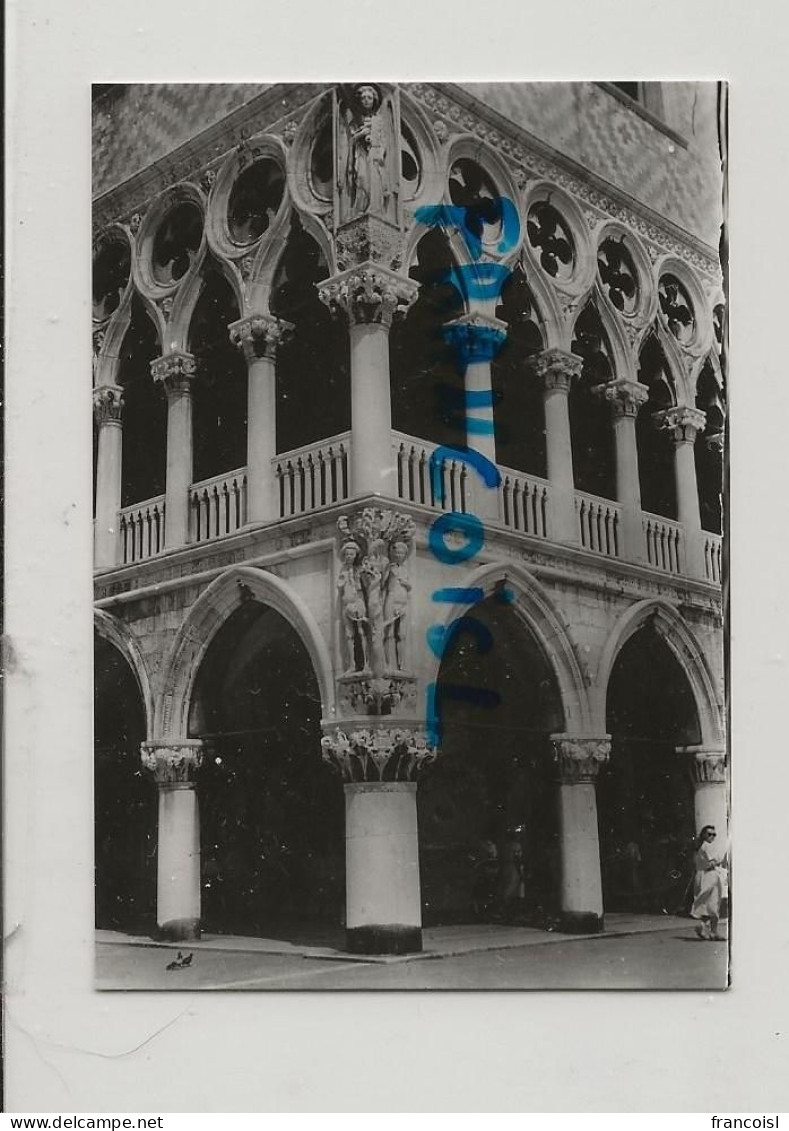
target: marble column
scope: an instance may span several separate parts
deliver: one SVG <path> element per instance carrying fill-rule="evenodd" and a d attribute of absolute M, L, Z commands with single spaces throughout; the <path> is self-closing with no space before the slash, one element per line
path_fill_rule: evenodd
<path fill-rule="evenodd" d="M 437 756 L 418 727 L 366 727 L 346 731 L 337 726 L 329 728 L 322 741 L 324 760 L 340 771 L 344 782 L 346 817 L 346 947 L 351 953 L 390 954 L 417 952 L 422 950 L 421 904 L 416 796 L 418 771 Z"/>
<path fill-rule="evenodd" d="M 569 395 L 573 380 L 580 377 L 583 365 L 582 358 L 558 349 L 545 350 L 532 361 L 532 370 L 543 383 L 546 439 L 547 473 L 550 484 L 550 538 L 555 541 L 577 545 L 579 541 L 579 526 L 575 510 L 575 493 L 571 431 L 569 411 Z"/>
<path fill-rule="evenodd" d="M 599 767 L 609 759 L 611 745 L 609 736 L 589 738 L 561 734 L 551 736 L 559 782 L 559 824 L 561 848 L 561 930 L 571 933 L 600 933 L 604 926 L 601 872 L 595 783 Z"/>
<path fill-rule="evenodd" d="M 623 379 L 612 381 L 603 387 L 602 392 L 612 407 L 616 453 L 617 500 L 622 508 L 623 556 L 626 560 L 637 562 L 646 561 L 646 543 L 642 517 L 636 426 L 636 418 L 641 407 L 648 399 L 648 388 L 640 383 Z"/>
<path fill-rule="evenodd" d="M 96 569 L 112 568 L 120 563 L 119 512 L 121 507 L 122 461 L 122 429 L 123 389 L 113 384 L 93 388 L 94 419 L 98 430 L 98 443 L 96 477 L 96 505 L 94 535 L 94 565 Z"/>
<path fill-rule="evenodd" d="M 677 748 L 679 753 L 687 754 L 690 759 L 690 767 L 694 788 L 694 812 L 697 835 L 706 824 L 715 826 L 718 837 L 718 849 L 728 842 L 728 814 L 729 810 L 726 755 L 724 750 L 697 745 Z"/>
<path fill-rule="evenodd" d="M 248 523 L 269 522 L 280 517 L 276 481 L 273 464 L 277 451 L 276 420 L 276 350 L 293 326 L 270 315 L 257 314 L 230 324 L 229 331 L 231 341 L 243 350 L 248 369 L 247 452 L 247 519 Z"/>
<path fill-rule="evenodd" d="M 464 387 L 466 403 L 462 410 L 466 423 L 465 443 L 495 465 L 497 461 L 494 419 L 491 362 L 506 342 L 507 324 L 493 316 L 479 312 L 473 312 L 446 324 L 443 328 L 444 337 L 454 352 L 458 367 L 464 369 Z M 486 487 L 475 479 L 469 509 L 482 518 L 499 519 L 499 490 Z"/>
<path fill-rule="evenodd" d="M 195 777 L 202 761 L 202 744 L 200 740 L 181 739 L 146 742 L 142 746 L 142 760 L 145 767 L 153 773 L 158 789 L 157 908 L 158 935 L 162 938 L 176 940 L 196 939 L 200 937 L 201 891 L 200 823 Z"/>
<path fill-rule="evenodd" d="M 166 477 L 165 486 L 165 548 L 169 550 L 183 546 L 189 541 L 189 495 L 193 474 L 192 385 L 196 370 L 195 358 L 191 354 L 177 351 L 154 360 L 150 365 L 154 380 L 161 382 L 166 392 L 168 404 Z"/>
<path fill-rule="evenodd" d="M 671 432 L 674 441 L 676 494 L 678 519 L 683 529 L 685 545 L 685 572 L 692 577 L 705 580 L 704 549 L 695 461 L 694 447 L 697 434 L 705 428 L 706 416 L 702 411 L 687 406 L 677 406 L 656 415 L 658 424 Z"/>
<path fill-rule="evenodd" d="M 319 297 L 334 313 L 341 312 L 348 318 L 350 330 L 351 370 L 351 407 L 352 429 L 350 460 L 351 492 L 357 496 L 373 494 L 397 497 L 396 463 L 393 453 L 389 364 L 389 331 L 395 316 L 405 313 L 417 296 L 418 284 L 372 262 L 368 262 L 335 276 L 319 285 Z"/>

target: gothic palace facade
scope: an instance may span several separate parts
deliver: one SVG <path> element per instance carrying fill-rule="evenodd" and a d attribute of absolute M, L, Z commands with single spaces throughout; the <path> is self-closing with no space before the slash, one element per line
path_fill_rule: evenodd
<path fill-rule="evenodd" d="M 344 927 L 344 946 L 362 952 L 419 950 L 423 925 L 502 917 L 579 932 L 603 930 L 605 912 L 681 910 L 694 831 L 707 822 L 726 832 L 727 796 L 721 577 L 721 484 L 725 415 L 724 300 L 718 250 L 721 186 L 716 85 L 582 82 L 535 84 L 155 85 L 94 88 L 94 339 L 97 925 L 185 940 L 207 932 L 320 938 Z"/>

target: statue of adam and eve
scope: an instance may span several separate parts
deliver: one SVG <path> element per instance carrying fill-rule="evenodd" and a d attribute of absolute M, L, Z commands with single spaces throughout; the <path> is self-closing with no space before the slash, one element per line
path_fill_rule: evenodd
<path fill-rule="evenodd" d="M 337 583 L 340 596 L 342 622 L 346 652 L 347 675 L 362 674 L 380 676 L 387 672 L 402 671 L 405 666 L 411 584 L 408 567 L 409 544 L 403 540 L 395 540 L 389 543 L 381 537 L 369 540 L 367 553 L 362 557 L 362 548 L 357 540 L 349 539 L 342 544 L 340 552 L 341 563 Z"/>

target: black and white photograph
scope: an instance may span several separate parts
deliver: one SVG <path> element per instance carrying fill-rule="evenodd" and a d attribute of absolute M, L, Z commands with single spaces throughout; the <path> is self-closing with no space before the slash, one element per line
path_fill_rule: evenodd
<path fill-rule="evenodd" d="M 731 905 L 724 601 L 727 580 L 724 491 L 727 438 L 726 83 L 710 81 L 420 82 L 366 81 L 353 83 L 112 83 L 92 86 L 94 521 L 94 755 L 96 987 L 102 990 L 726 990 Z"/>

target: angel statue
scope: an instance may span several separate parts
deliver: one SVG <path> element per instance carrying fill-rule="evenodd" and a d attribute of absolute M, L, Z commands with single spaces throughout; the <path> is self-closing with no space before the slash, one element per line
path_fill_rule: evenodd
<path fill-rule="evenodd" d="M 343 83 L 340 88 L 338 144 L 339 221 L 343 223 L 357 216 L 368 213 L 397 223 L 397 208 L 399 147 L 396 111 L 392 95 L 383 96 L 379 87 L 368 82 L 349 86 Z"/>

